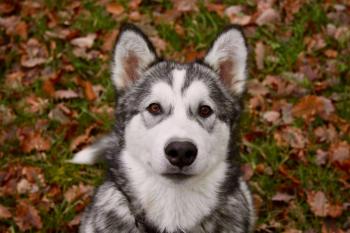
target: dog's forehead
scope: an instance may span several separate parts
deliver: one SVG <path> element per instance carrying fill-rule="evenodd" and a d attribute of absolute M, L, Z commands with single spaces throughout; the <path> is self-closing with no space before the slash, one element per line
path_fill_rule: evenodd
<path fill-rule="evenodd" d="M 214 85 L 218 84 L 217 74 L 212 70 L 206 66 L 198 63 L 192 63 L 184 64 L 166 61 L 155 64 L 151 67 L 145 72 L 145 78 L 143 84 L 144 85 L 147 83 L 153 83 L 161 81 L 165 82 L 170 85 L 172 89 L 182 93 L 191 86 L 195 80 L 197 84 L 200 82 L 206 83 L 208 88 Z M 204 87 L 204 85 L 201 86 Z"/>

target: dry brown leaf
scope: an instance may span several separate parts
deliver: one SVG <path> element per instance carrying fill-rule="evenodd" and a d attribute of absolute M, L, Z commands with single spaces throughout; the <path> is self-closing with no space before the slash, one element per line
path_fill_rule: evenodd
<path fill-rule="evenodd" d="M 249 163 L 248 163 L 241 165 L 241 167 L 240 168 L 243 174 L 243 179 L 246 181 L 250 180 L 253 175 L 254 175 L 254 171 L 252 167 Z"/>
<path fill-rule="evenodd" d="M 59 122 L 62 124 L 68 124 L 71 120 L 69 116 L 63 111 L 61 105 L 59 105 L 61 104 L 57 105 L 50 111 L 48 115 L 49 119 L 58 121 Z"/>
<path fill-rule="evenodd" d="M 325 195 L 322 191 L 316 191 L 318 192 L 313 191 L 309 191 L 308 193 L 307 191 L 307 203 L 309 204 L 311 211 L 316 215 L 314 216 L 325 217 L 328 215 L 329 209 L 329 203 Z"/>
<path fill-rule="evenodd" d="M 75 38 L 70 41 L 71 44 L 80 48 L 87 48 L 87 49 L 92 47 L 97 36 L 95 33 L 91 33 L 84 37 Z"/>
<path fill-rule="evenodd" d="M 93 189 L 94 188 L 90 185 L 85 185 L 81 183 L 78 184 L 80 185 L 74 185 L 67 190 L 64 194 L 65 200 L 70 203 L 78 199 L 79 198 L 83 198 L 83 199 L 89 196 L 91 196 Z"/>
<path fill-rule="evenodd" d="M 74 151 L 81 146 L 86 144 L 90 142 L 92 140 L 92 136 L 90 135 L 93 129 L 94 130 L 98 126 L 97 124 L 93 124 L 87 128 L 83 134 L 75 138 L 72 142 L 70 146 L 70 150 L 73 151 Z"/>
<path fill-rule="evenodd" d="M 132 21 L 139 21 L 143 18 L 142 17 L 139 11 L 134 11 L 130 12 L 130 14 L 128 14 L 129 19 Z"/>
<path fill-rule="evenodd" d="M 255 23 L 260 26 L 267 24 L 276 23 L 280 22 L 280 16 L 278 12 L 272 8 L 270 8 L 265 10 L 256 18 Z"/>
<path fill-rule="evenodd" d="M 299 149 L 304 149 L 308 142 L 308 138 L 306 137 L 304 133 L 300 128 L 292 127 L 288 126 L 288 127 L 283 128 L 281 132 L 280 132 L 283 143 L 281 144 L 286 144 L 294 148 Z M 275 134 L 278 134 L 278 132 L 275 132 Z"/>
<path fill-rule="evenodd" d="M 128 7 L 133 10 L 135 10 L 139 8 L 139 6 L 142 2 L 142 0 L 130 0 L 128 4 Z"/>
<path fill-rule="evenodd" d="M 37 229 L 41 229 L 42 227 L 42 222 L 38 210 L 26 201 L 22 200 L 20 200 L 16 207 L 16 214 L 15 219 L 14 217 L 15 222 L 21 231 L 24 231 L 32 229 L 33 227 Z"/>
<path fill-rule="evenodd" d="M 97 96 L 90 81 L 81 79 L 82 78 L 78 77 L 75 79 L 77 84 L 81 86 L 84 90 L 84 93 L 87 100 L 92 101 L 96 100 Z"/>
<path fill-rule="evenodd" d="M 103 42 L 104 41 L 102 46 L 102 50 L 106 52 L 108 52 L 112 51 L 113 47 L 117 37 L 119 31 L 117 30 L 112 30 L 112 31 L 107 33 L 103 38 Z"/>
<path fill-rule="evenodd" d="M 317 149 L 316 154 L 316 158 L 315 163 L 320 166 L 321 165 L 322 165 L 326 164 L 327 156 L 328 158 L 328 153 L 320 149 Z"/>
<path fill-rule="evenodd" d="M 32 38 L 31 37 L 26 44 L 22 44 L 21 46 L 24 51 L 24 53 L 21 57 L 21 65 L 27 68 L 32 68 L 39 65 L 44 64 L 48 59 L 48 52 L 45 46 L 38 41 L 37 39 Z"/>
<path fill-rule="evenodd" d="M 12 12 L 15 8 L 15 6 L 12 2 L 8 1 L 10 2 L 4 2 L 0 3 L 0 13 L 3 14 L 8 14 Z"/>
<path fill-rule="evenodd" d="M 330 49 L 328 49 L 324 51 L 324 54 L 329 58 L 336 58 L 338 56 L 338 52 L 336 50 Z"/>
<path fill-rule="evenodd" d="M 285 21 L 288 23 L 292 22 L 294 18 L 294 15 L 299 12 L 300 9 L 305 2 L 304 0 L 286 0 L 282 2 L 282 4 L 284 11 L 286 14 Z"/>
<path fill-rule="evenodd" d="M 286 193 L 281 193 L 280 192 L 276 193 L 272 198 L 272 201 L 284 202 L 287 203 L 293 199 L 295 198 L 295 197 Z"/>
<path fill-rule="evenodd" d="M 45 99 L 38 97 L 34 95 L 31 95 L 25 98 L 25 105 L 26 103 L 24 110 L 25 112 L 36 113 L 42 114 L 48 106 L 49 103 L 47 99 Z"/>
<path fill-rule="evenodd" d="M 301 117 L 307 120 L 313 120 L 313 119 L 316 114 L 326 119 L 335 111 L 335 109 L 331 101 L 323 96 L 318 96 L 310 95 L 302 98 L 293 108 L 292 112 L 295 117 Z"/>
<path fill-rule="evenodd" d="M 74 91 L 72 90 L 56 90 L 54 94 L 54 98 L 59 99 L 69 99 L 81 97 Z"/>
<path fill-rule="evenodd" d="M 284 233 L 303 233 L 303 231 L 295 229 L 288 229 L 283 232 Z"/>
<path fill-rule="evenodd" d="M 8 208 L 0 204 L 0 219 L 7 219 L 12 217 L 12 215 L 10 211 L 9 212 Z"/>
<path fill-rule="evenodd" d="M 165 51 L 165 50 L 167 46 L 167 42 L 159 37 L 160 36 L 154 36 L 150 37 L 151 42 L 155 45 L 156 48 L 158 53 Z"/>
<path fill-rule="evenodd" d="M 277 124 L 279 119 L 280 119 L 280 113 L 276 111 L 267 111 L 262 114 L 262 118 L 266 121 L 270 123 Z"/>
<path fill-rule="evenodd" d="M 174 10 L 181 13 L 185 12 L 198 11 L 197 2 L 197 0 L 172 0 L 174 8 Z"/>
<path fill-rule="evenodd" d="M 209 12 L 216 12 L 219 16 L 223 17 L 225 10 L 225 5 L 221 4 L 209 3 L 211 2 L 207 3 L 206 2 L 206 7 Z"/>
<path fill-rule="evenodd" d="M 51 141 L 48 137 L 43 137 L 40 132 L 32 129 L 20 129 L 17 131 L 18 139 L 19 139 L 22 151 L 26 153 L 29 153 L 34 150 L 39 151 L 46 151 L 50 149 L 51 147 Z"/>
<path fill-rule="evenodd" d="M 331 145 L 329 152 L 329 160 L 332 162 L 337 162 L 341 164 L 343 162 L 350 160 L 350 146 L 346 141 L 342 141 L 338 143 L 336 143 Z"/>
<path fill-rule="evenodd" d="M 265 48 L 265 47 L 262 41 L 258 41 L 255 46 L 255 60 L 258 70 L 262 70 L 264 67 Z"/>
<path fill-rule="evenodd" d="M 124 8 L 121 4 L 117 3 L 110 3 L 106 5 L 106 8 L 107 12 L 108 12 L 112 14 L 117 15 L 117 16 L 122 14 L 123 13 L 125 9 Z"/>
<path fill-rule="evenodd" d="M 25 22 L 21 21 L 16 25 L 15 31 L 16 29 L 16 34 L 20 36 L 23 40 L 26 40 L 28 37 L 28 26 Z"/>

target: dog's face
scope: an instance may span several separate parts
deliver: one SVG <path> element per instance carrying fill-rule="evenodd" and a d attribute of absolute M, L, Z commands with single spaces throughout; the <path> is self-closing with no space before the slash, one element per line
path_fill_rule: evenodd
<path fill-rule="evenodd" d="M 117 119 L 120 118 L 119 124 L 125 125 L 124 132 L 124 149 L 133 160 L 140 164 L 151 173 L 173 180 L 183 179 L 206 174 L 214 169 L 222 162 L 226 160 L 229 153 L 231 133 L 240 111 L 239 100 L 244 89 L 246 77 L 245 73 L 247 53 L 244 38 L 241 32 L 235 28 L 231 28 L 222 33 L 215 42 L 202 63 L 179 64 L 172 62 L 157 62 L 157 58 L 152 46 L 145 36 L 137 29 L 133 27 L 126 27 L 121 32 L 115 49 L 114 62 L 112 67 L 113 81 L 118 91 L 126 92 L 121 98 L 118 106 Z"/>

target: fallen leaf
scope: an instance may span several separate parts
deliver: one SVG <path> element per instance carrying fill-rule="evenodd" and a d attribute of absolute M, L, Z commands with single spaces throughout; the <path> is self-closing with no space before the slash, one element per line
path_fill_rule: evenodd
<path fill-rule="evenodd" d="M 258 41 L 255 46 L 255 60 L 258 70 L 262 70 L 264 67 L 265 48 L 265 47 L 262 41 Z"/>
<path fill-rule="evenodd" d="M 107 33 L 107 34 L 104 35 L 103 40 L 104 41 L 102 46 L 102 50 L 108 52 L 112 51 L 113 47 L 117 37 L 119 31 L 117 30 L 112 30 L 112 31 Z"/>
<path fill-rule="evenodd" d="M 324 51 L 324 54 L 329 58 L 336 58 L 338 56 L 338 52 L 336 50 L 328 49 Z"/>
<path fill-rule="evenodd" d="M 117 16 L 122 14 L 123 13 L 125 9 L 124 8 L 121 4 L 117 3 L 110 3 L 106 5 L 106 8 L 107 12 L 108 12 L 112 14 L 117 15 Z"/>
<path fill-rule="evenodd" d="M 222 17 L 224 14 L 225 10 L 225 6 L 222 4 L 209 3 L 211 2 L 207 3 L 206 2 L 206 7 L 209 12 L 215 12 L 220 16 Z"/>
<path fill-rule="evenodd" d="M 328 153 L 327 152 L 320 149 L 317 149 L 316 154 L 316 158 L 315 163 L 320 166 L 321 165 L 327 164 L 326 163 L 328 155 Z"/>
<path fill-rule="evenodd" d="M 294 229 L 288 229 L 283 232 L 284 233 L 304 233 L 300 230 Z"/>
<path fill-rule="evenodd" d="M 16 34 L 20 36 L 23 40 L 26 40 L 28 37 L 28 26 L 25 22 L 21 21 L 16 25 L 15 31 L 16 29 Z"/>
<path fill-rule="evenodd" d="M 77 84 L 81 86 L 84 90 L 85 96 L 87 100 L 92 101 L 96 100 L 97 96 L 90 81 L 81 79 L 81 78 L 78 77 L 75 79 Z"/>
<path fill-rule="evenodd" d="M 13 3 L 9 2 L 4 2 L 0 3 L 0 13 L 4 14 L 8 14 L 12 12 L 15 8 L 15 5 Z"/>
<path fill-rule="evenodd" d="M 272 201 L 284 202 L 287 203 L 293 199 L 295 198 L 295 197 L 286 193 L 281 193 L 280 192 L 276 193 L 272 198 Z"/>
<path fill-rule="evenodd" d="M 175 11 L 183 13 L 185 12 L 198 11 L 197 2 L 197 0 L 172 0 L 174 9 Z"/>
<path fill-rule="evenodd" d="M 284 128 L 283 128 L 281 132 L 280 131 L 281 137 L 281 138 L 283 141 L 282 145 L 285 144 L 297 149 L 304 149 L 308 142 L 308 138 L 306 137 L 304 132 L 299 128 L 288 126 Z M 277 132 L 275 132 L 275 135 L 279 133 Z"/>
<path fill-rule="evenodd" d="M 5 105 L 1 104 L 0 105 L 0 121 L 3 125 L 7 125 L 13 122 L 16 118 L 16 116 L 13 110 Z"/>
<path fill-rule="evenodd" d="M 52 79 L 48 79 L 44 80 L 43 84 L 43 88 L 42 86 L 44 92 L 48 95 L 50 96 L 54 96 L 55 92 L 55 90 L 54 83 L 50 80 Z"/>
<path fill-rule="evenodd" d="M 262 118 L 266 121 L 270 123 L 276 124 L 280 118 L 280 113 L 276 111 L 268 111 L 263 113 Z"/>
<path fill-rule="evenodd" d="M 42 222 L 38 210 L 26 201 L 24 200 L 20 200 L 16 207 L 16 214 L 14 219 L 17 226 L 18 226 L 21 231 L 24 231 L 32 229 L 33 227 L 37 229 L 41 229 L 42 227 Z"/>
<path fill-rule="evenodd" d="M 74 185 L 67 190 L 64 194 L 65 200 L 70 203 L 78 199 L 83 199 L 87 197 L 92 195 L 93 187 L 94 186 L 89 185 L 85 185 L 81 183 L 78 184 L 80 185 Z"/>
<path fill-rule="evenodd" d="M 69 99 L 81 97 L 74 91 L 72 90 L 56 90 L 54 94 L 54 98 L 59 99 Z"/>
<path fill-rule="evenodd" d="M 313 191 L 309 191 L 308 193 L 307 191 L 307 203 L 309 204 L 311 211 L 315 214 L 313 215 L 321 217 L 325 217 L 328 215 L 329 207 L 329 203 L 325 195 L 322 191 L 316 191 L 318 192 Z"/>
<path fill-rule="evenodd" d="M 64 104 L 58 104 L 50 111 L 48 115 L 49 119 L 58 121 L 59 122 L 62 124 L 68 124 L 71 120 L 68 113 L 67 115 L 66 112 L 62 109 L 62 105 Z M 66 108 L 65 105 L 64 108 Z"/>
<path fill-rule="evenodd" d="M 295 117 L 301 117 L 307 120 L 312 121 L 315 115 L 319 115 L 324 118 L 327 119 L 335 110 L 334 106 L 330 100 L 322 96 L 318 96 L 310 95 L 302 98 L 293 108 L 292 112 Z"/>
<path fill-rule="evenodd" d="M 77 226 L 80 224 L 81 220 L 81 214 L 77 215 L 76 215 L 72 220 L 68 222 L 68 226 L 72 227 Z"/>
<path fill-rule="evenodd" d="M 255 23 L 260 26 L 267 24 L 280 22 L 280 16 L 278 12 L 272 8 L 270 8 L 265 10 L 256 18 Z"/>
<path fill-rule="evenodd" d="M 135 11 L 131 12 L 128 14 L 129 19 L 132 21 L 140 21 L 142 18 L 141 14 L 139 13 L 141 12 Z"/>
<path fill-rule="evenodd" d="M 139 8 L 139 6 L 142 2 L 142 0 L 130 0 L 128 4 L 128 7 L 133 10 L 135 10 Z"/>
<path fill-rule="evenodd" d="M 159 53 L 163 51 L 165 51 L 165 50 L 167 46 L 167 42 L 159 37 L 157 36 L 154 36 L 150 37 L 151 42 L 155 45 L 156 49 L 158 52 Z"/>
<path fill-rule="evenodd" d="M 26 105 L 24 109 L 25 112 L 36 113 L 42 114 L 48 106 L 49 103 L 47 99 L 45 99 L 38 97 L 34 95 L 31 95 L 25 98 L 25 103 Z"/>
<path fill-rule="evenodd" d="M 46 48 L 43 44 L 40 44 L 38 40 L 33 38 L 30 38 L 26 44 L 22 44 L 21 47 L 24 51 L 23 55 L 21 57 L 21 64 L 23 67 L 30 68 L 46 63 L 48 59 L 48 52 Z"/>
<path fill-rule="evenodd" d="M 43 137 L 40 132 L 32 129 L 19 129 L 17 133 L 21 148 L 23 152 L 28 153 L 29 153 L 34 150 L 39 151 L 46 151 L 50 149 L 51 147 L 51 139 L 50 141 L 48 137 Z"/>
<path fill-rule="evenodd" d="M 12 217 L 12 215 L 10 211 L 9 212 L 8 208 L 0 204 L 0 219 L 7 219 Z"/>
<path fill-rule="evenodd" d="M 71 44 L 80 48 L 90 48 L 92 47 L 95 40 L 97 36 L 95 33 L 91 33 L 84 37 L 75 38 L 70 41 Z"/>
<path fill-rule="evenodd" d="M 350 145 L 345 141 L 340 141 L 342 142 L 335 143 L 330 146 L 329 153 L 329 160 L 334 164 L 338 166 L 345 171 L 350 171 Z"/>
<path fill-rule="evenodd" d="M 246 181 L 250 180 L 253 175 L 254 175 L 254 171 L 252 167 L 249 163 L 248 163 L 241 165 L 241 168 L 240 168 L 243 174 L 243 179 Z"/>
<path fill-rule="evenodd" d="M 77 137 L 71 142 L 70 149 L 71 151 L 75 151 L 75 150 L 83 145 L 87 144 L 92 140 L 92 136 L 90 135 L 93 130 L 98 126 L 97 124 L 93 124 L 87 128 L 83 134 Z"/>

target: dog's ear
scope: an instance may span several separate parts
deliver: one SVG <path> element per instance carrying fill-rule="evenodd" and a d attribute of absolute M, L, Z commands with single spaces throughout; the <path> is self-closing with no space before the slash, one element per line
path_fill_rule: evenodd
<path fill-rule="evenodd" d="M 127 24 L 122 27 L 119 34 L 116 44 L 113 56 L 112 71 L 112 79 L 114 84 L 118 90 L 122 90 L 128 88 L 132 84 L 138 79 L 145 68 L 155 61 L 157 57 L 153 46 L 146 36 L 140 29 L 133 25 Z"/>
<path fill-rule="evenodd" d="M 232 93 L 232 94 L 240 96 L 245 90 L 245 85 L 247 77 L 246 71 L 247 57 L 248 51 L 244 35 L 242 31 L 239 27 L 233 25 L 221 33 L 214 42 L 208 52 L 205 58 L 204 57 L 204 62 L 211 66 L 219 75 L 220 78 L 223 83 Z"/>

